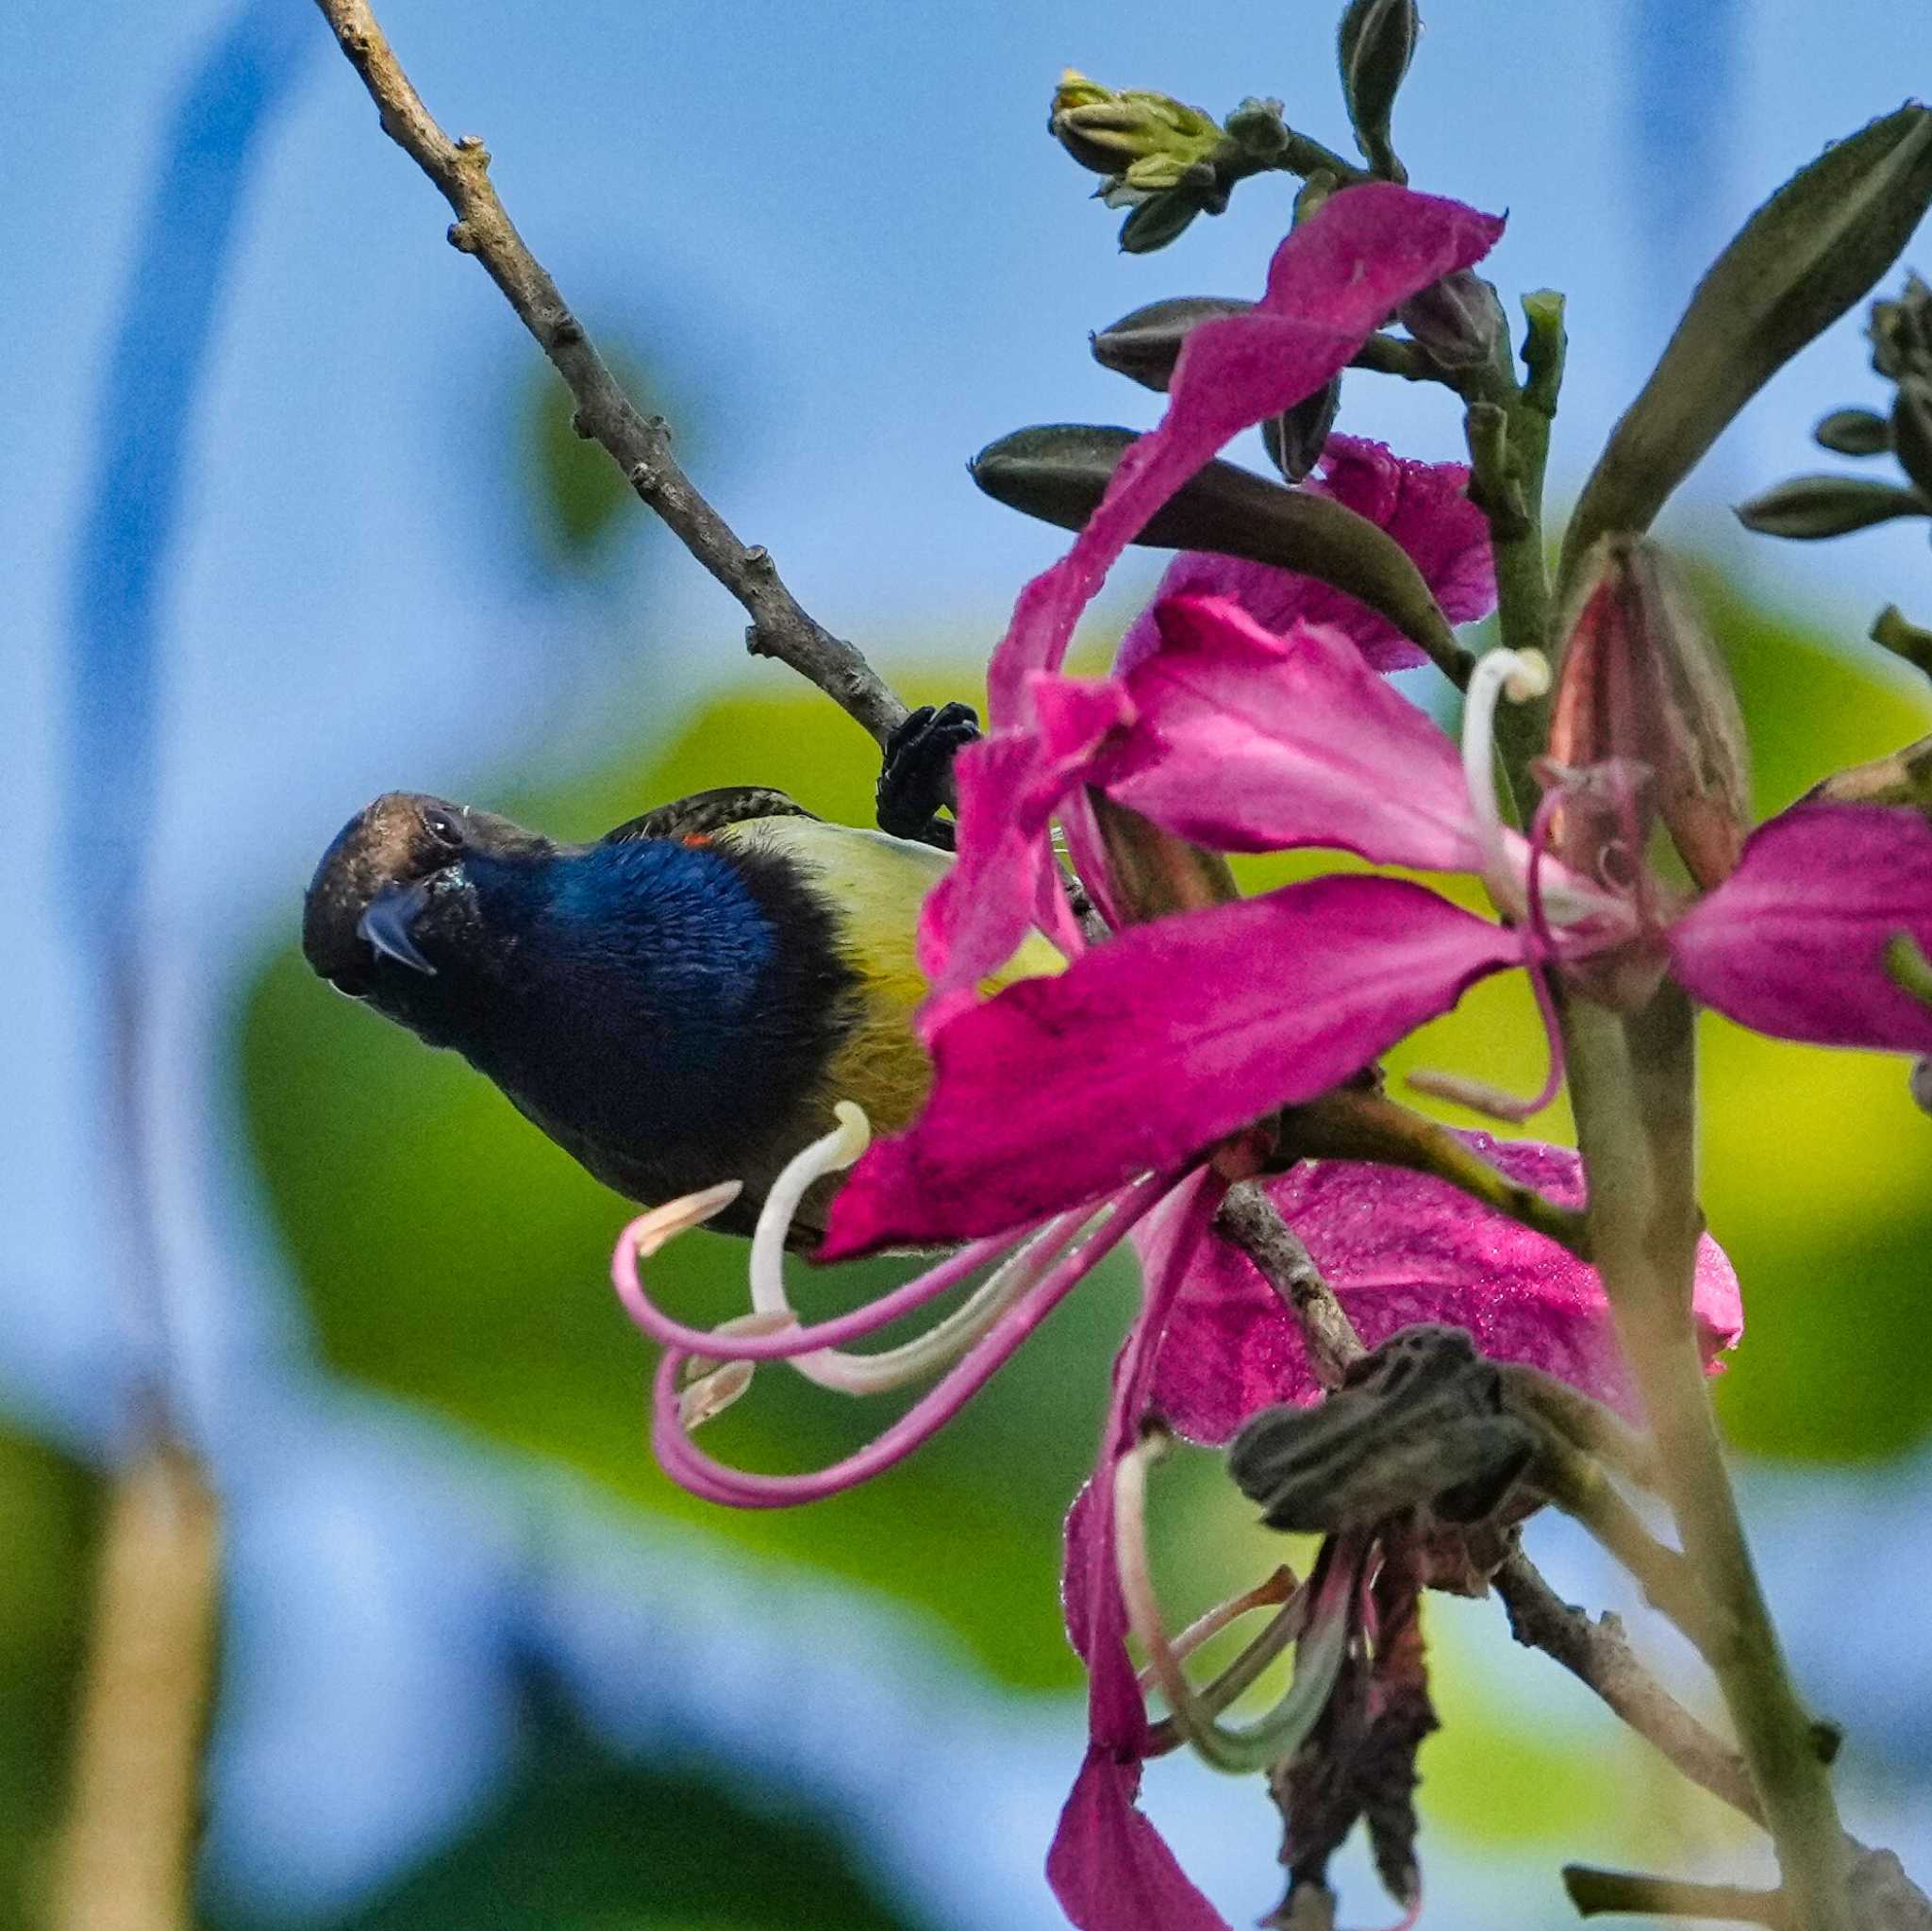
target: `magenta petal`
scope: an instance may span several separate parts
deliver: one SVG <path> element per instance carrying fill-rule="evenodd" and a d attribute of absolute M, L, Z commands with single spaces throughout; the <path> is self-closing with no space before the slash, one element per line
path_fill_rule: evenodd
<path fill-rule="evenodd" d="M 1115 1363 L 1112 1393 L 1092 1480 L 1084 1486 L 1067 1517 L 1063 1594 L 1070 1638 L 1090 1670 L 1090 1748 L 1059 1822 L 1047 1863 L 1048 1879 L 1069 1919 L 1083 1931 L 1224 1931 L 1224 1923 L 1189 1881 L 1152 1824 L 1135 1807 L 1147 1733 L 1144 1703 L 1125 1644 L 1126 1619 L 1116 1570 L 1112 1497 L 1114 1469 L 1137 1439 L 1160 1337 L 1220 1199 L 1222 1187 L 1205 1173 L 1185 1183 L 1158 1211 L 1165 1265 L 1146 1269 L 1142 1307 Z"/>
<path fill-rule="evenodd" d="M 957 861 L 926 900 L 921 922 L 919 956 L 922 968 L 942 995 L 972 988 L 1007 962 L 1036 923 L 1055 936 L 1065 904 L 1047 836 L 1048 824 L 1064 796 L 1081 783 L 1100 743 L 1132 715 L 1124 687 L 1109 681 L 1056 680 L 1057 687 L 1036 709 L 1036 726 L 995 734 L 967 747 L 955 762 L 958 824 Z M 922 1021 L 929 1028 L 947 1015 L 943 999 Z"/>
<path fill-rule="evenodd" d="M 874 1143 L 836 1198 L 822 1258 L 835 1259 L 882 1245 L 948 1240 L 1005 1231 L 1106 1193 L 1139 1174 L 1176 1166 L 1218 1139 L 1283 1106 L 1314 1098 L 1456 1001 L 1472 981 L 1521 960 L 1521 939 L 1407 881 L 1338 875 L 1136 927 L 1090 951 L 1058 976 L 1024 980 L 950 1020 L 935 1036 L 936 1083 L 924 1109 L 906 1133 Z"/>
<path fill-rule="evenodd" d="M 1808 1042 L 1932 1053 L 1932 1010 L 1896 984 L 1886 971 L 1884 952 L 1892 937 L 1904 932 L 1932 957 L 1932 824 L 1910 808 L 1803 802 L 1764 824 L 1749 839 L 1736 871 L 1673 925 L 1667 936 L 1675 976 L 1694 996 L 1741 1024 L 1772 1036 Z"/>
<path fill-rule="evenodd" d="M 1477 620 L 1495 607 L 1494 573 L 1487 520 L 1465 496 L 1469 468 L 1456 463 L 1430 464 L 1396 457 L 1380 443 L 1338 435 L 1329 439 L 1320 474 L 1303 487 L 1329 496 L 1385 528 L 1407 550 L 1449 619 L 1455 623 Z M 1425 663 L 1426 655 L 1382 615 L 1316 578 L 1259 563 L 1202 552 L 1183 552 L 1168 566 L 1154 601 L 1183 595 L 1222 596 L 1239 604 L 1266 630 L 1285 633 L 1296 621 L 1327 624 L 1348 636 L 1372 669 L 1384 673 Z M 1124 674 L 1150 655 L 1159 640 L 1152 604 L 1128 629 L 1116 658 L 1116 674 Z"/>
<path fill-rule="evenodd" d="M 1637 1405 L 1598 1274 L 1556 1243 L 1482 1207 L 1439 1179 L 1396 1169 L 1353 1162 L 1305 1163 L 1268 1184 L 1270 1195 L 1305 1243 L 1367 1344 L 1374 1345 L 1405 1325 L 1424 1321 L 1467 1328 L 1485 1355 L 1536 1365 L 1634 1416 Z M 1252 1414 L 1279 1402 L 1311 1403 L 1320 1393 L 1294 1321 L 1242 1251 L 1216 1235 L 1201 1246 L 1162 1340 L 1152 1397 L 1155 1409 L 1192 1439 L 1218 1443 L 1230 1439 Z M 1459 1136 L 1505 1173 L 1564 1205 L 1580 1205 L 1584 1190 L 1580 1157 L 1569 1149 L 1472 1133 Z M 1743 1329 L 1738 1279 L 1722 1249 L 1707 1235 L 1700 1243 L 1693 1300 L 1707 1362 L 1735 1343 Z M 1139 1240 L 1144 1265 L 1164 1265 L 1159 1225 Z"/>
<path fill-rule="evenodd" d="M 1058 668 L 1079 616 L 1122 552 L 1166 500 L 1236 434 L 1302 399 L 1333 376 L 1397 305 L 1444 275 L 1479 259 L 1493 243 L 1503 225 L 1459 204 L 1382 182 L 1338 191 L 1282 241 L 1272 262 L 1267 291 L 1254 309 L 1192 329 L 1171 378 L 1168 407 L 1159 424 L 1127 448 L 1104 496 L 1065 558 L 1027 585 L 988 674 L 992 723 L 1003 729 L 1024 718 L 1028 675 Z"/>
<path fill-rule="evenodd" d="M 1158 606 L 1160 644 L 1126 676 L 1135 716 L 1097 757 L 1093 779 L 1112 796 L 1172 832 L 1217 849 L 1256 852 L 1315 844 L 1351 850 L 1372 860 L 1441 871 L 1479 871 L 1483 863 L 1458 751 L 1441 728 L 1369 668 L 1358 650 L 1337 629 L 1298 624 L 1285 637 L 1273 636 L 1246 612 L 1225 600 L 1184 598 Z"/>
<path fill-rule="evenodd" d="M 1147 1818 L 1134 1806 L 1141 1775 L 1138 1760 L 1121 1761 L 1098 1745 L 1090 1750 L 1060 1817 L 1047 1861 L 1046 1876 L 1062 1909 L 1078 1931 L 1227 1931 L 1226 1923 L 1185 1875 L 1172 1853 Z"/>

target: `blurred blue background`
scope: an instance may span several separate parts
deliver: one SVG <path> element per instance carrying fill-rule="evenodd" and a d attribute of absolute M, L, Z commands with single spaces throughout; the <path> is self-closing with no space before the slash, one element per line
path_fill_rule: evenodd
<path fill-rule="evenodd" d="M 1076 1671 L 1057 1632 L 1057 1522 L 1087 1460 L 1129 1281 L 1097 1282 L 947 1437 L 874 1489 L 799 1514 L 742 1519 L 695 1507 L 656 1476 L 641 1440 L 645 1360 L 602 1278 L 622 1209 L 467 1074 L 325 993 L 290 955 L 302 883 L 333 830 L 375 791 L 404 785 L 491 803 L 577 836 L 704 784 L 777 781 L 826 813 L 863 818 L 874 755 L 856 728 L 740 644 L 742 618 L 571 437 L 563 397 L 488 280 L 441 242 L 442 204 L 394 146 L 307 0 L 100 1 L 63 19 L 0 16 L 0 177 L 8 185 L 0 521 L 8 778 L 0 1135 L 0 1923 L 35 1921 L 58 1801 L 104 1470 L 128 1440 L 134 1390 L 159 1377 L 223 1491 L 230 1564 L 203 1891 L 214 1925 L 1052 1925 L 1040 1863 L 1082 1735 Z M 383 25 L 444 124 L 486 137 L 510 212 L 604 346 L 675 424 L 686 463 L 744 537 L 769 544 L 799 597 L 916 695 L 972 695 L 1015 589 L 1061 541 L 976 496 L 964 459 L 1024 422 L 1151 420 L 1151 400 L 1091 365 L 1085 334 L 1158 294 L 1256 291 L 1292 184 L 1257 181 L 1163 255 L 1132 260 L 1041 126 L 1062 65 L 1225 109 L 1246 93 L 1280 94 L 1293 123 L 1341 145 L 1329 8 L 825 5 L 467 7 L 388 0 Z M 1845 1782 L 1854 1826 L 1932 1870 L 1932 1671 L 1916 1634 L 1932 1475 L 1931 1133 L 1892 1062 L 1775 1048 L 1712 1026 L 1709 1212 L 1743 1272 L 1754 1327 L 1722 1388 L 1772 1586 L 1804 1678 L 1853 1737 Z M 1932 73 L 1932 20 L 1886 3 L 1497 5 L 1434 13 L 1396 125 L 1415 181 L 1510 216 L 1491 268 L 1505 290 L 1564 289 L 1574 346 L 1553 478 L 1572 491 L 1715 248 L 1778 179 Z M 1925 693 L 1855 641 L 1880 602 L 1932 612 L 1922 525 L 1803 549 L 1736 539 L 1725 502 L 1813 462 L 1811 421 L 1875 392 L 1854 316 L 1785 372 L 1692 478 L 1672 527 L 1699 555 L 1755 726 L 1764 804 L 1932 727 Z M 1438 1605 L 1431 1622 L 1447 1726 L 1423 1756 L 1432 1923 L 1563 1923 L 1562 1856 L 1685 1867 L 1753 1852 L 1542 1660 L 1513 1652 L 1494 1606 Z M 1149 1806 L 1235 1923 L 1275 1902 L 1270 1813 L 1260 1791 L 1172 1761 L 1149 1774 Z M 1179 1613 L 1215 1600 L 1274 1559 L 1200 1457 L 1166 1483 L 1161 1563 Z M 718 1451 L 775 1464 L 834 1456 L 875 1423 L 772 1376 L 718 1428 Z M 1541 1040 L 1500 989 L 1407 1051 L 1535 1084 Z M 1343 425 L 1431 457 L 1457 453 L 1457 421 L 1440 395 L 1353 378 Z M 730 1312 L 741 1251 L 699 1237 L 665 1263 L 682 1307 Z M 1530 1539 L 1569 1593 L 1601 1603 L 1616 1585 L 1555 1527 Z M 1111 586 L 1093 636 L 1126 618 L 1158 568 L 1142 557 Z"/>

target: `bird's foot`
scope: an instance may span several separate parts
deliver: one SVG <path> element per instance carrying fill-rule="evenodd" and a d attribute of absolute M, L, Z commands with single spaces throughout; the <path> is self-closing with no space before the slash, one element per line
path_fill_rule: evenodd
<path fill-rule="evenodd" d="M 941 707 L 924 706 L 912 711 L 891 735 L 886 746 L 875 795 L 875 814 L 879 828 L 895 837 L 926 842 L 946 850 L 954 847 L 954 826 L 937 814 L 952 802 L 952 767 L 958 750 L 981 737 L 976 712 L 967 704 L 953 702 Z"/>

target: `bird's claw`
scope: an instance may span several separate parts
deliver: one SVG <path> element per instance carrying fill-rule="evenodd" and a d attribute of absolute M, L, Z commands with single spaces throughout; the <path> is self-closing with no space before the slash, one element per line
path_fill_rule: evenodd
<path fill-rule="evenodd" d="M 878 827 L 894 837 L 923 841 L 951 850 L 955 840 L 952 824 L 937 816 L 941 807 L 952 805 L 952 767 L 958 751 L 981 736 L 976 711 L 967 704 L 953 702 L 941 707 L 924 706 L 912 711 L 892 733 L 886 745 L 874 800 Z"/>

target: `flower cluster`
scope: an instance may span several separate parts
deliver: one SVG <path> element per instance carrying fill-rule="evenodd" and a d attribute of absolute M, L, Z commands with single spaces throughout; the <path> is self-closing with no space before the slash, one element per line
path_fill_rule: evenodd
<path fill-rule="evenodd" d="M 1530 1363 L 1627 1412 L 1634 1405 L 1598 1277 L 1574 1253 L 1426 1174 L 1336 1158 L 1272 1170 L 1272 1121 L 1334 1091 L 1486 975 L 1518 969 L 1584 998 L 1641 998 L 1665 975 L 1740 1023 L 1783 1038 L 1932 1053 L 1932 1014 L 1887 972 L 1886 948 L 1901 932 L 1932 948 L 1932 824 L 1897 807 L 1802 801 L 1696 874 L 1702 892 L 1667 882 L 1644 857 L 1658 787 L 1623 747 L 1546 768 L 1547 791 L 1526 837 L 1510 828 L 1494 791 L 1493 719 L 1502 701 L 1542 694 L 1551 674 L 1541 658 L 1493 650 L 1474 671 L 1458 745 L 1381 676 L 1419 657 L 1384 617 L 1312 578 L 1205 554 L 1179 557 L 1106 678 L 1071 679 L 1060 669 L 1077 620 L 1124 546 L 1225 441 L 1325 386 L 1392 310 L 1483 257 L 1502 225 L 1459 205 L 1381 182 L 1337 191 L 1280 245 L 1259 304 L 1189 335 L 1160 425 L 1133 444 L 1068 556 L 1026 587 L 990 669 L 991 732 L 958 761 L 958 860 L 928 903 L 921 935 L 933 1091 L 909 1130 L 874 1145 L 856 1107 L 769 1194 L 752 1249 L 752 1313 L 713 1332 L 674 1322 L 643 1293 L 640 1261 L 734 1196 L 730 1183 L 641 1217 L 619 1241 L 614 1279 L 637 1324 L 665 1346 L 655 1387 L 654 1446 L 670 1473 L 696 1492 L 734 1506 L 778 1506 L 827 1494 L 890 1467 L 965 1403 L 1106 1253 L 1131 1237 L 1142 1258 L 1142 1304 L 1120 1355 L 1093 1477 L 1068 1517 L 1065 1590 L 1069 1632 L 1090 1673 L 1091 1747 L 1061 1821 L 1049 1875 L 1075 1924 L 1208 1931 L 1221 1924 L 1136 1806 L 1141 1762 L 1162 1745 L 1126 1644 L 1138 1579 L 1128 1494 L 1148 1424 L 1223 1443 L 1261 1408 L 1320 1393 L 1298 1327 L 1253 1264 L 1213 1229 L 1228 1184 L 1257 1172 L 1371 1344 L 1417 1321 L 1466 1327 L 1488 1357 Z M 774 1359 L 849 1394 L 940 1376 L 905 1416 L 845 1463 L 809 1475 L 748 1476 L 705 1457 L 691 1432 Z M 1335 437 L 1313 488 L 1370 518 L 1402 544 L 1449 618 L 1476 619 L 1494 602 L 1487 530 L 1457 466 L 1407 462 L 1375 445 Z M 1174 848 L 1230 854 L 1330 847 L 1384 866 L 1480 876 L 1501 917 L 1481 918 L 1407 878 L 1341 874 L 1148 916 L 1110 856 L 1105 817 L 1124 813 Z M 952 1246 L 949 1257 L 867 1307 L 810 1325 L 792 1311 L 780 1270 L 791 1215 L 808 1186 L 847 1166 L 822 1260 L 905 1246 Z M 1275 1616 L 1276 1644 L 1301 1634 L 1300 1704 L 1265 1735 L 1280 1749 L 1307 1731 L 1374 1586 L 1368 1548 L 1349 1543 Z M 1580 1163 L 1561 1149 L 1465 1136 L 1465 1154 L 1559 1208 L 1581 1203 Z M 1736 1277 L 1707 1239 L 1693 1299 L 1707 1360 L 1741 1331 Z M 923 1337 L 882 1354 L 844 1350 L 991 1266 L 991 1273 Z M 1066 969 L 983 998 L 980 988 L 1037 926 L 1066 953 Z M 1586 605 L 1570 657 L 1587 666 L 1618 605 Z M 1098 938 L 1071 907 L 1054 826 L 1108 932 Z"/>

